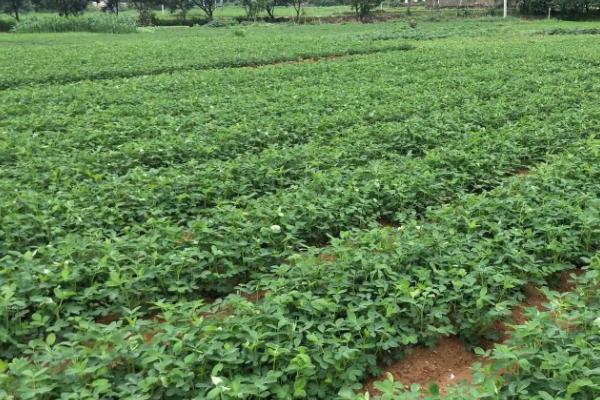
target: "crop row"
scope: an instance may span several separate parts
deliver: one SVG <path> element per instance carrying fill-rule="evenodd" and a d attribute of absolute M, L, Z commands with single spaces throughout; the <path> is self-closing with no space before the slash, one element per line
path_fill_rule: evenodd
<path fill-rule="evenodd" d="M 271 145 L 294 146 L 362 122 L 410 119 L 416 115 L 425 118 L 433 112 L 455 119 L 457 115 L 475 129 L 500 125 L 536 109 L 546 101 L 557 102 L 553 95 L 564 80 L 580 80 L 585 76 L 570 48 L 559 47 L 559 51 L 540 43 L 538 51 L 545 55 L 564 58 L 568 63 L 547 62 L 538 67 L 538 58 L 531 56 L 525 48 L 501 49 L 474 62 L 475 54 L 468 53 L 463 57 L 454 57 L 455 52 L 465 50 L 455 46 L 440 46 L 426 52 L 395 52 L 368 57 L 357 57 L 352 60 L 270 68 L 266 70 L 194 72 L 120 80 L 8 91 L 0 99 L 0 106 L 5 111 L 0 118 L 0 163 L 15 167 L 8 175 L 33 169 L 33 177 L 48 175 L 62 165 L 71 166 L 77 164 L 78 168 L 63 168 L 62 174 L 76 174 L 78 180 L 85 179 L 87 174 L 123 173 L 136 166 L 154 168 L 183 163 L 190 160 L 227 159 L 251 152 L 257 152 Z M 490 64 L 500 66 L 508 58 L 518 58 L 510 70 L 523 78 L 515 80 L 501 68 L 488 68 Z M 524 90 L 531 105 L 520 101 Z M 574 95 L 580 85 L 565 89 Z M 365 74 L 371 78 L 366 86 L 364 79 Z M 163 96 L 166 91 L 178 96 Z"/>
<path fill-rule="evenodd" d="M 245 67 L 308 59 L 343 56 L 358 54 L 370 54 L 395 50 L 407 50 L 413 46 L 385 41 L 371 41 L 349 36 L 341 46 L 338 38 L 331 35 L 320 40 L 313 38 L 286 43 L 284 38 L 263 36 L 261 41 L 239 45 L 236 37 L 228 31 L 229 40 L 219 39 L 209 47 L 202 42 L 208 38 L 189 36 L 185 39 L 179 38 L 170 43 L 161 43 L 161 57 L 148 60 L 148 48 L 143 46 L 135 47 L 130 54 L 113 52 L 118 58 L 117 67 L 106 63 L 106 54 L 98 49 L 82 58 L 82 53 L 77 57 L 72 54 L 65 54 L 66 62 L 71 63 L 79 58 L 79 62 L 68 69 L 61 69 L 45 60 L 41 62 L 39 58 L 45 56 L 57 61 L 56 54 L 43 55 L 39 48 L 34 51 L 39 61 L 17 65 L 10 62 L 0 70 L 0 90 L 18 87 L 27 84 L 41 84 L 50 83 L 63 84 L 77 81 L 134 77 L 142 75 L 153 75 L 198 69 L 198 70 L 220 68 Z M 27 46 L 8 46 L 6 50 L 21 53 L 27 50 Z M 65 46 L 62 53 L 71 53 L 73 50 Z M 168 45 L 172 55 L 164 54 Z M 105 64 L 104 68 L 98 68 L 98 64 Z M 131 63 L 123 63 L 125 58 Z M 213 46 L 220 46 L 219 51 Z M 99 56 L 105 59 L 99 60 Z"/>
<path fill-rule="evenodd" d="M 541 292 L 545 298 L 542 307 L 527 307 L 521 310 L 527 321 L 513 326 L 509 336 L 502 344 L 498 344 L 486 354 L 487 361 L 482 365 L 472 367 L 474 379 L 449 388 L 443 398 L 447 400 L 477 400 L 488 399 L 501 400 L 534 399 L 538 400 L 563 399 L 595 400 L 600 389 L 600 361 L 598 354 L 600 343 L 598 311 L 600 313 L 600 297 L 597 293 L 600 282 L 600 252 L 593 257 L 585 260 L 585 268 L 561 273 L 561 284 L 554 290 L 542 287 Z M 376 385 L 383 389 L 382 397 L 375 397 L 375 400 L 389 399 L 400 400 L 438 400 L 440 396 L 428 390 L 414 387 L 408 392 L 402 383 L 392 381 L 389 377 Z M 357 395 L 355 400 L 365 400 L 365 396 Z"/>
<path fill-rule="evenodd" d="M 410 133 L 410 127 L 414 124 L 378 123 L 360 129 L 344 130 L 332 137 L 289 148 L 271 147 L 259 153 L 224 161 L 214 160 L 203 163 L 189 162 L 181 166 L 146 170 L 135 168 L 123 176 L 106 174 L 106 178 L 80 181 L 71 180 L 72 189 L 65 190 L 66 178 L 58 175 L 52 185 L 57 191 L 33 190 L 31 181 L 21 188 L 11 180 L 4 180 L 6 192 L 19 190 L 18 199 L 10 198 L 0 206 L 8 216 L 10 209 L 15 218 L 25 215 L 33 216 L 43 224 L 62 228 L 64 233 L 93 228 L 111 229 L 120 234 L 127 226 L 142 223 L 149 218 L 169 217 L 172 222 L 183 225 L 220 203 L 230 200 L 239 205 L 250 202 L 259 197 L 282 189 L 304 184 L 306 180 L 331 169 L 350 168 L 366 164 L 373 159 L 391 160 L 410 155 L 421 155 L 427 150 L 449 141 L 456 141 L 468 134 L 450 131 L 450 124 L 412 119 L 419 128 L 419 133 Z M 13 249 L 26 249 L 35 243 L 29 242 L 18 243 L 6 238 L 5 244 Z M 69 223 L 69 212 L 64 209 L 65 205 L 77 210 L 77 222 Z M 24 177 L 32 172 L 20 170 Z M 6 216 L 5 225 L 13 225 Z"/>
<path fill-rule="evenodd" d="M 22 326 L 27 326 L 33 309 L 46 313 L 54 321 L 85 312 L 86 316 L 98 317 L 121 312 L 121 308 L 147 307 L 158 299 L 196 298 L 202 293 L 220 294 L 230 292 L 236 284 L 261 271 L 267 271 L 307 245 L 320 245 L 349 228 L 373 226 L 381 218 L 402 223 L 434 206 L 450 201 L 463 191 L 482 191 L 497 185 L 510 171 L 545 158 L 547 153 L 560 151 L 582 136 L 574 122 L 570 127 L 552 126 L 545 120 L 546 130 L 534 125 L 519 124 L 485 134 L 476 134 L 430 151 L 421 158 L 406 157 L 388 161 L 374 161 L 364 166 L 348 170 L 332 170 L 315 176 L 296 188 L 267 195 L 242 207 L 226 204 L 207 210 L 203 216 L 182 227 L 163 219 L 148 219 L 145 223 L 131 226 L 118 235 L 97 228 L 66 235 L 36 247 L 34 251 L 16 252 L 8 249 L 2 260 L 5 267 L 0 273 L 7 286 L 19 287 L 14 299 L 22 306 L 9 317 L 13 340 L 20 341 Z M 56 235 L 54 224 L 32 227 L 28 210 L 19 209 L 12 220 L 6 219 L 2 229 L 13 235 L 3 242 L 10 246 L 15 237 L 22 242 L 43 239 L 43 235 Z M 66 207 L 61 218 L 70 217 L 71 224 L 76 224 L 80 210 Z"/>
<path fill-rule="evenodd" d="M 600 249 L 600 229 L 597 216 L 600 211 L 600 149 L 596 141 L 586 141 L 526 176 L 515 176 L 492 192 L 460 195 L 452 204 L 428 210 L 422 219 L 407 219 L 400 229 L 381 228 L 345 234 L 327 249 L 313 248 L 257 277 L 248 287 L 267 294 L 255 304 L 235 295 L 216 307 L 222 314 L 208 315 L 199 302 L 172 304 L 157 302 L 161 319 L 154 321 L 141 319 L 139 310 L 126 310 L 127 319 L 105 326 L 76 315 L 48 324 L 53 310 L 60 314 L 60 304 L 38 306 L 28 329 L 46 325 L 47 338 L 31 340 L 23 349 L 27 357 L 13 360 L 2 381 L 4 389 L 22 394 L 34 386 L 50 394 L 91 393 L 101 397 L 150 396 L 165 398 L 234 398 L 267 397 L 352 398 L 362 378 L 376 372 L 378 361 L 397 358 L 413 343 L 433 343 L 439 335 L 457 333 L 471 339 L 510 313 L 510 307 L 522 299 L 522 287 L 528 283 L 542 284 L 556 273 L 584 263 Z"/>
<path fill-rule="evenodd" d="M 17 139 L 11 133 L 4 136 L 7 157 L 13 157 L 17 148 L 23 151 L 13 165 L 4 169 L 2 185 L 13 196 L 2 201 L 5 250 L 23 251 L 36 244 L 43 244 L 69 232 L 74 233 L 82 229 L 112 226 L 117 234 L 130 225 L 165 216 L 180 225 L 185 225 L 208 207 L 231 200 L 240 205 L 268 193 L 298 185 L 329 168 L 347 168 L 363 164 L 370 158 L 393 159 L 406 152 L 416 154 L 448 140 L 458 141 L 467 133 L 496 129 L 527 114 L 548 113 L 547 120 L 560 121 L 562 111 L 579 108 L 591 95 L 581 96 L 578 86 L 563 91 L 562 98 L 548 97 L 557 87 L 544 81 L 528 80 L 530 90 L 536 88 L 527 98 L 527 106 L 519 96 L 523 85 L 501 78 L 502 86 L 491 87 L 475 73 L 480 66 L 464 67 L 465 60 L 444 64 L 465 74 L 474 74 L 471 78 L 442 79 L 428 73 L 418 79 L 406 78 L 409 83 L 400 90 L 396 89 L 405 78 L 396 78 L 394 72 L 382 74 L 377 86 L 393 88 L 367 92 L 369 100 L 360 101 L 360 93 L 345 107 L 346 129 L 339 118 L 329 120 L 326 130 L 312 125 L 293 127 L 294 114 L 270 108 L 269 124 L 274 130 L 257 139 L 252 125 L 229 131 L 224 135 L 195 135 L 191 138 L 162 134 L 150 140 L 145 136 L 121 146 L 102 130 L 91 137 L 78 129 L 99 119 L 111 119 L 111 112 L 71 119 L 75 124 L 66 138 L 59 130 Z M 301 82 L 314 86 L 329 66 L 308 68 L 290 67 L 278 74 L 269 96 L 280 102 L 290 86 L 281 87 L 281 82 L 293 76 L 316 76 Z M 98 89 L 93 85 L 74 85 L 57 98 L 58 109 L 74 98 L 79 101 L 75 109 L 84 108 Z M 346 78 L 353 69 L 359 74 L 395 66 L 390 55 L 377 60 L 337 64 Z M 336 104 L 341 104 L 343 97 L 330 91 L 321 97 L 323 110 L 316 114 L 319 120 Z M 427 95 L 413 96 L 415 104 L 405 102 L 390 110 L 388 101 L 400 100 L 420 85 Z M 566 71 L 561 67 L 556 70 L 550 83 L 577 77 L 578 71 Z M 53 91 L 41 91 L 23 103 L 30 105 L 42 103 Z M 594 123 L 576 116 L 577 120 L 563 123 L 576 125 L 578 131 L 585 132 Z M 181 93 L 188 93 L 197 80 L 172 80 L 180 85 Z M 7 123 L 16 122 L 17 129 L 27 131 L 25 119 L 8 118 Z M 442 97 L 442 93 L 460 82 L 462 89 Z M 101 99 L 100 103 L 108 103 L 117 95 L 117 90 Z M 246 108 L 248 118 L 265 104 Z M 6 108 L 14 110 L 20 101 L 16 95 Z M 258 74 L 259 86 L 269 79 L 268 74 Z M 148 169 L 131 169 L 137 159 Z M 527 73 L 532 65 L 526 64 L 514 69 Z M 49 108 L 43 115 L 57 115 L 57 109 Z M 300 110 L 313 111 L 301 99 Z M 135 96 L 149 93 L 149 87 L 143 87 Z M 139 119 L 124 122 L 122 126 L 133 126 Z M 72 110 L 67 110 L 63 116 L 66 125 Z M 242 104 L 245 100 L 234 96 L 230 100 Z M 369 143 L 370 134 L 382 144 Z M 86 143 L 91 143 L 89 149 L 79 150 Z M 278 133 L 296 138 L 289 141 Z M 125 141 L 128 131 L 121 136 L 118 140 Z M 150 168 L 164 163 L 168 166 L 160 168 Z M 238 155 L 245 148 L 249 155 Z M 176 129 L 166 124 L 161 129 Z M 17 227 L 17 233 L 10 233 L 12 227 Z M 316 132 L 310 140 L 311 127 Z M 312 103 L 318 98 L 308 96 Z M 150 84 L 162 82 L 156 78 Z M 277 124 L 285 128 L 277 131 Z M 292 85 L 299 83 L 291 78 Z"/>
<path fill-rule="evenodd" d="M 541 399 L 551 399 L 568 398 L 584 400 L 596 399 L 600 390 L 600 381 L 598 351 L 600 344 L 599 327 L 600 297 L 598 293 L 600 269 L 600 253 L 591 260 L 588 271 L 575 280 L 576 286 L 572 292 L 563 294 L 549 291 L 548 309 L 541 312 L 530 312 L 531 322 L 516 327 L 507 344 L 497 348 L 493 354 L 493 369 L 487 380 L 492 381 L 493 374 L 499 375 L 504 371 L 511 371 L 504 379 L 504 384 L 497 390 L 489 390 L 499 399 L 531 399 L 537 396 Z M 499 386 L 484 383 L 483 387 L 494 388 Z M 527 381 L 527 385 L 519 384 Z"/>
<path fill-rule="evenodd" d="M 0 88 L 12 88 L 26 84 L 55 82 L 60 83 L 88 80 L 156 74 L 161 72 L 233 66 L 253 65 L 339 54 L 369 53 L 386 50 L 398 44 L 397 40 L 413 39 L 417 40 L 453 36 L 481 35 L 502 29 L 496 24 L 467 21 L 459 27 L 443 23 L 424 24 L 418 31 L 408 27 L 404 22 L 372 25 L 272 26 L 226 29 L 187 29 L 165 30 L 135 35 L 85 34 L 39 34 L 34 41 L 30 35 L 5 35 L 0 38 Z"/>
<path fill-rule="evenodd" d="M 358 123 L 347 128 L 338 127 L 330 133 L 324 133 L 305 144 L 287 148 L 276 140 L 263 151 L 225 160 L 213 159 L 203 162 L 192 157 L 187 162 L 162 168 L 143 169 L 134 168 L 121 175 L 112 174 L 102 158 L 93 160 L 83 157 L 80 152 L 55 157 L 29 156 L 12 168 L 6 168 L 2 184 L 6 191 L 15 193 L 15 197 L 0 204 L 5 210 L 4 226 L 17 225 L 20 229 L 28 224 L 10 222 L 10 216 L 40 219 L 41 225 L 50 225 L 72 232 L 85 228 L 111 226 L 118 233 L 126 226 L 142 222 L 150 217 L 157 218 L 167 216 L 177 223 L 184 224 L 204 210 L 226 200 L 235 199 L 238 204 L 284 188 L 299 185 L 317 173 L 322 173 L 329 169 L 346 168 L 364 164 L 373 159 L 395 159 L 406 154 L 421 155 L 427 150 L 451 141 L 456 142 L 476 131 L 493 130 L 507 122 L 498 120 L 499 111 L 496 99 L 474 100 L 440 110 L 432 110 L 421 116 L 417 114 L 405 117 L 388 116 L 379 118 L 384 122 Z M 530 97 L 529 112 L 554 110 L 558 119 L 563 109 L 584 100 L 576 92 L 568 93 L 556 101 L 548 102 L 544 91 Z M 501 106 L 509 116 L 508 122 L 519 118 L 523 108 L 519 101 L 508 101 Z M 33 231 L 28 240 L 20 244 L 13 239 L 7 238 L 4 243 L 14 243 L 13 249 L 25 249 L 37 242 Z M 78 210 L 77 223 L 69 225 L 69 212 L 63 211 L 65 207 Z M 130 162 L 129 153 L 117 153 L 120 160 Z M 46 230 L 34 224 L 31 228 L 41 234 Z M 458 94 L 452 103 L 469 100 Z M 92 166 L 99 163 L 97 172 Z M 451 119 L 447 112 L 455 114 Z M 197 148 L 207 150 L 199 144 Z M 578 122 L 581 130 L 586 129 Z M 171 154 L 179 154 L 171 149 Z"/>
<path fill-rule="evenodd" d="M 461 121 L 474 129 L 501 125 L 505 119 L 514 119 L 525 111 L 517 100 L 523 86 L 497 74 L 486 74 L 487 78 L 502 80 L 503 86 L 488 88 L 476 66 L 465 67 L 466 60 L 444 62 L 444 68 L 458 69 L 464 74 L 475 73 L 471 76 L 448 80 L 433 70 L 423 71 L 419 63 L 429 63 L 428 57 L 408 57 L 407 53 L 393 53 L 370 58 L 357 58 L 349 62 L 331 62 L 318 65 L 280 67 L 269 71 L 193 73 L 112 82 L 68 85 L 58 90 L 22 89 L 2 97 L 0 103 L 7 111 L 0 121 L 0 128 L 7 133 L 0 140 L 0 159 L 5 164 L 15 166 L 16 174 L 24 168 L 35 168 L 36 175 L 63 165 L 83 164 L 93 173 L 124 173 L 135 166 L 153 168 L 182 164 L 190 160 L 228 159 L 272 146 L 293 146 L 336 133 L 341 129 L 381 121 L 401 121 L 432 116 Z M 561 68 L 552 82 L 546 83 L 531 79 L 536 104 L 543 104 L 549 91 L 567 70 Z M 178 97 L 160 96 L 161 88 L 178 92 Z M 375 75 L 367 88 L 361 78 L 364 74 Z M 533 65 L 529 64 L 519 70 L 530 76 Z M 448 87 L 462 86 L 448 93 Z M 504 100 L 498 104 L 496 95 Z M 320 85 L 328 86 L 314 91 Z"/>

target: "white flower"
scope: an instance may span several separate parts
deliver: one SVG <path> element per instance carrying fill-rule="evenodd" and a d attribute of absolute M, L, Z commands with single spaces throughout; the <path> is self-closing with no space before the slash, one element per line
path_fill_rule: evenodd
<path fill-rule="evenodd" d="M 600 317 L 599 317 L 595 319 L 593 323 L 596 327 L 600 328 Z"/>
<path fill-rule="evenodd" d="M 47 275 L 48 273 L 49 275 L 50 271 L 48 268 L 44 268 L 42 272 Z"/>
<path fill-rule="evenodd" d="M 270 228 L 273 233 L 280 233 L 281 231 L 281 227 L 278 225 L 272 225 Z"/>
<path fill-rule="evenodd" d="M 223 380 L 222 378 L 215 376 L 211 376 L 211 380 L 214 385 L 221 388 L 221 391 L 224 392 L 231 390 L 231 388 L 223 386 L 222 387 Z"/>

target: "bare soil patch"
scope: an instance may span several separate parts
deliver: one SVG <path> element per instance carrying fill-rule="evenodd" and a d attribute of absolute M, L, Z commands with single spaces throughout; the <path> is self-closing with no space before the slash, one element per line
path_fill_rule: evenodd
<path fill-rule="evenodd" d="M 525 167 L 521 168 L 519 168 L 515 170 L 511 171 L 510 175 L 517 176 L 524 176 L 528 175 L 531 171 L 529 168 Z"/>
<path fill-rule="evenodd" d="M 415 347 L 409 355 L 399 362 L 387 368 L 381 376 L 370 380 L 363 386 L 372 396 L 379 393 L 373 386 L 373 382 L 384 378 L 387 373 L 391 373 L 395 381 L 401 382 L 408 389 L 412 383 L 417 383 L 425 387 L 430 383 L 434 383 L 439 386 L 441 394 L 445 394 L 449 386 L 464 381 L 470 382 L 472 378 L 471 367 L 474 362 L 483 360 L 469 350 L 463 342 L 455 337 L 446 337 L 440 339 L 436 346 L 432 348 L 421 346 Z"/>
<path fill-rule="evenodd" d="M 364 383 L 362 391 L 367 391 L 371 396 L 380 394 L 374 387 L 374 383 L 385 378 L 387 373 L 391 373 L 395 381 L 400 382 L 408 389 L 414 382 L 425 388 L 431 383 L 437 384 L 442 396 L 446 394 L 449 387 L 464 381 L 471 382 L 473 378 L 471 368 L 475 362 L 485 363 L 488 359 L 476 355 L 459 339 L 455 337 L 444 337 L 439 340 L 436 346 L 429 348 L 421 345 L 414 348 L 408 356 L 396 363 L 386 368 L 380 376 L 371 378 Z M 503 321 L 497 321 L 489 328 L 497 333 L 498 339 L 494 341 L 480 338 L 480 346 L 490 350 L 497 343 L 504 343 L 509 337 L 514 325 L 520 325 L 526 323 L 528 318 L 525 312 L 525 308 L 536 308 L 541 311 L 545 309 L 544 305 L 548 300 L 542 291 L 530 283 L 524 287 L 524 291 L 526 298 L 524 302 L 513 308 L 510 317 Z M 559 280 L 555 290 L 562 292 L 574 290 L 575 285 L 570 275 L 579 275 L 583 273 L 582 269 L 576 268 L 563 271 L 558 275 Z"/>
<path fill-rule="evenodd" d="M 382 227 L 392 228 L 396 229 L 400 227 L 401 225 L 385 218 L 380 218 L 378 221 L 379 226 Z"/>

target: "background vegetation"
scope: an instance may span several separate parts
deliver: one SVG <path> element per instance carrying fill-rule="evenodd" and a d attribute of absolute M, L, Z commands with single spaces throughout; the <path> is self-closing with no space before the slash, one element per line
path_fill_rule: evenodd
<path fill-rule="evenodd" d="M 242 0 L 231 3 L 218 3 L 214 0 L 134 0 L 123 2 L 108 0 L 97 3 L 91 3 L 85 0 L 0 0 L 0 7 L 10 18 L 0 19 L 0 31 L 6 32 L 12 29 L 22 32 L 60 32 L 72 30 L 97 32 L 103 29 L 107 32 L 117 33 L 130 32 L 131 20 L 119 18 L 110 19 L 98 16 L 99 11 L 118 16 L 126 15 L 136 20 L 139 25 L 192 25 L 209 23 L 214 27 L 253 21 L 313 23 L 318 22 L 339 22 L 352 18 L 363 22 L 403 16 L 418 18 L 426 14 L 430 18 L 443 18 L 453 14 L 464 17 L 501 14 L 502 3 L 498 2 L 476 3 L 467 1 L 438 3 L 413 2 L 370 0 L 340 0 L 304 2 L 297 0 Z M 509 6 L 513 15 L 548 16 L 575 19 L 600 17 L 600 0 L 559 0 L 520 0 L 511 2 Z M 77 22 L 65 21 L 88 11 L 90 18 L 75 18 Z M 53 13 L 64 16 L 65 20 L 48 17 Z M 20 24 L 22 18 L 34 20 L 28 23 Z"/>

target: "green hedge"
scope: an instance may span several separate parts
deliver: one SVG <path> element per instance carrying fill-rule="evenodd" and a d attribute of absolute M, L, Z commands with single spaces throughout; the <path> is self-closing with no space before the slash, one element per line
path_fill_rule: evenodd
<path fill-rule="evenodd" d="M 7 16 L 0 15 L 0 32 L 10 32 L 14 27 L 16 23 L 16 21 L 14 18 Z"/>
<path fill-rule="evenodd" d="M 136 20 L 130 17 L 118 16 L 100 14 L 98 15 L 89 15 L 67 18 L 58 16 L 42 17 L 44 18 L 32 17 L 23 20 L 15 24 L 14 31 L 18 33 L 43 33 L 66 32 L 85 32 L 108 33 L 132 33 L 136 32 L 137 24 Z"/>

